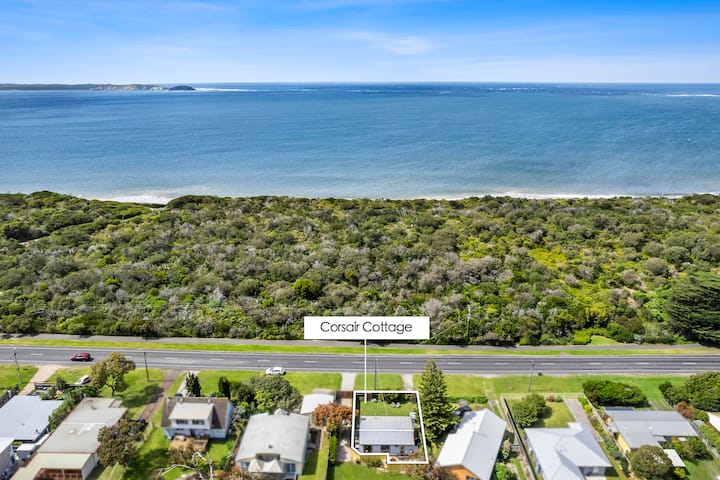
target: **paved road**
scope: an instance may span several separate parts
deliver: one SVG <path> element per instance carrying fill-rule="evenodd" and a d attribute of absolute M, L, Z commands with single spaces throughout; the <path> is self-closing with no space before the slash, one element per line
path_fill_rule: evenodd
<path fill-rule="evenodd" d="M 384 354 L 380 355 L 368 355 L 368 370 L 374 371 L 376 360 L 379 373 L 420 373 L 428 359 L 433 357 L 443 372 L 487 375 L 526 374 L 532 367 L 534 372 L 547 374 L 596 373 L 657 373 L 693 373 L 712 370 L 720 370 L 720 355 L 626 356 L 579 356 L 563 355 L 553 356 L 507 355 L 403 355 Z M 254 370 L 263 371 L 268 367 L 277 365 L 285 367 L 289 371 L 335 372 L 363 372 L 363 355 L 334 354 L 248 353 L 205 351 L 164 350 L 151 350 L 146 352 L 148 366 L 152 368 L 197 370 L 220 369 Z M 51 364 L 74 365 L 68 359 L 78 349 L 59 347 L 17 346 L 17 359 L 22 364 Z M 145 365 L 143 351 L 135 349 L 118 350 L 134 360 L 139 367 Z M 13 362 L 11 346 L 0 346 L 0 363 L 8 364 Z M 100 348 L 86 348 L 96 360 L 105 358 L 114 349 Z"/>

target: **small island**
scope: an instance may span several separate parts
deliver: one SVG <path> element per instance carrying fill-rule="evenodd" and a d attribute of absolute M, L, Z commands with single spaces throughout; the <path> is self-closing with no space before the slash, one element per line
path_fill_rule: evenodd
<path fill-rule="evenodd" d="M 180 86 L 175 86 L 167 89 L 170 91 L 193 91 L 197 90 L 194 87 L 185 85 L 178 85 Z"/>

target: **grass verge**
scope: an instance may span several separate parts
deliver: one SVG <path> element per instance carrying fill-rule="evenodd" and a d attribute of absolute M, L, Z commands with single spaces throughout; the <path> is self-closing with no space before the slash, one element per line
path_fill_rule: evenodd
<path fill-rule="evenodd" d="M 341 374 L 334 373 L 288 372 L 284 377 L 303 395 L 311 393 L 314 389 L 319 388 L 334 390 L 339 390 L 341 385 Z M 219 370 L 215 371 L 200 371 L 198 375 L 201 385 L 201 390 L 204 396 L 217 391 L 219 377 L 224 376 L 231 382 L 244 382 L 255 376 L 262 375 L 262 372 L 252 371 Z"/>
<path fill-rule="evenodd" d="M 367 386 L 368 390 L 403 390 L 403 383 L 401 375 L 397 374 L 378 374 L 376 380 L 375 375 L 368 375 L 367 380 Z M 355 390 L 364 390 L 364 374 L 358 374 L 355 378 Z"/>
<path fill-rule="evenodd" d="M 375 469 L 351 462 L 345 462 L 329 468 L 327 478 L 329 480 L 405 480 L 411 480 L 410 476 L 397 472 L 379 472 Z"/>
<path fill-rule="evenodd" d="M 4 391 L 11 388 L 20 382 L 16 367 L 13 365 L 2 365 L 0 368 L 0 394 L 4 393 Z M 38 371 L 38 367 L 26 365 L 20 365 L 20 371 L 22 379 L 22 384 L 19 385 L 21 389 L 33 376 Z"/>

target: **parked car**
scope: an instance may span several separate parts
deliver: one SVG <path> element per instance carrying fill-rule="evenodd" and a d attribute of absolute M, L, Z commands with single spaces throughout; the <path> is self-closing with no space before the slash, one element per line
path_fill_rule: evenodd
<path fill-rule="evenodd" d="M 82 352 L 78 353 L 73 354 L 70 359 L 72 361 L 90 361 L 93 359 L 90 353 L 85 352 Z"/>
<path fill-rule="evenodd" d="M 285 375 L 286 371 L 283 367 L 275 366 L 276 367 L 271 367 L 266 370 L 266 375 Z"/>
<path fill-rule="evenodd" d="M 75 383 L 77 385 L 84 385 L 89 383 L 91 379 L 92 378 L 88 375 L 84 375 L 78 379 Z"/>

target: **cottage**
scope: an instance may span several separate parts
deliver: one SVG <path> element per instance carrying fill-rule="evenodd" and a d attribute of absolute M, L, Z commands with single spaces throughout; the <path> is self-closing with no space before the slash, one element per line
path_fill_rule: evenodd
<path fill-rule="evenodd" d="M 525 430 L 530 451 L 537 464 L 537 469 L 542 475 L 545 480 L 583 480 L 589 476 L 602 476 L 611 464 L 590 431 L 579 423 L 568 423 L 568 428 L 529 428 Z"/>
<path fill-rule="evenodd" d="M 378 416 L 368 417 L 362 416 L 359 421 L 357 446 L 360 453 L 386 453 L 392 456 L 404 456 L 417 452 L 413 422 L 409 416 Z"/>
<path fill-rule="evenodd" d="M 6 437 L 24 443 L 35 443 L 47 432 L 49 423 L 49 416 L 62 405 L 62 401 L 50 400 L 42 400 L 37 396 L 30 396 L 18 395 L 11 398 L 0 410 L 0 437 Z"/>
<path fill-rule="evenodd" d="M 472 412 L 466 413 L 454 433 L 449 433 L 437 460 L 437 464 L 445 468 L 459 480 L 490 480 L 493 474 L 497 456 L 506 430 L 506 423 L 491 411 L 486 409 L 479 412 Z"/>
<path fill-rule="evenodd" d="M 307 447 L 309 428 L 309 419 L 305 416 L 279 410 L 272 414 L 265 413 L 253 415 L 249 420 L 235 458 L 236 464 L 243 470 L 254 473 L 263 473 L 267 478 L 282 480 L 294 480 L 303 472 Z"/>
<path fill-rule="evenodd" d="M 167 438 L 170 439 L 177 435 L 221 439 L 226 438 L 231 424 L 233 405 L 227 398 L 221 397 L 167 397 L 165 403 L 161 424 Z"/>
<path fill-rule="evenodd" d="M 640 411 L 631 409 L 611 408 L 607 407 L 606 411 L 610 420 L 609 428 L 613 433 L 620 448 L 625 452 L 634 450 L 644 445 L 658 446 L 674 438 L 682 438 L 698 435 L 688 420 L 675 411 Z"/>

